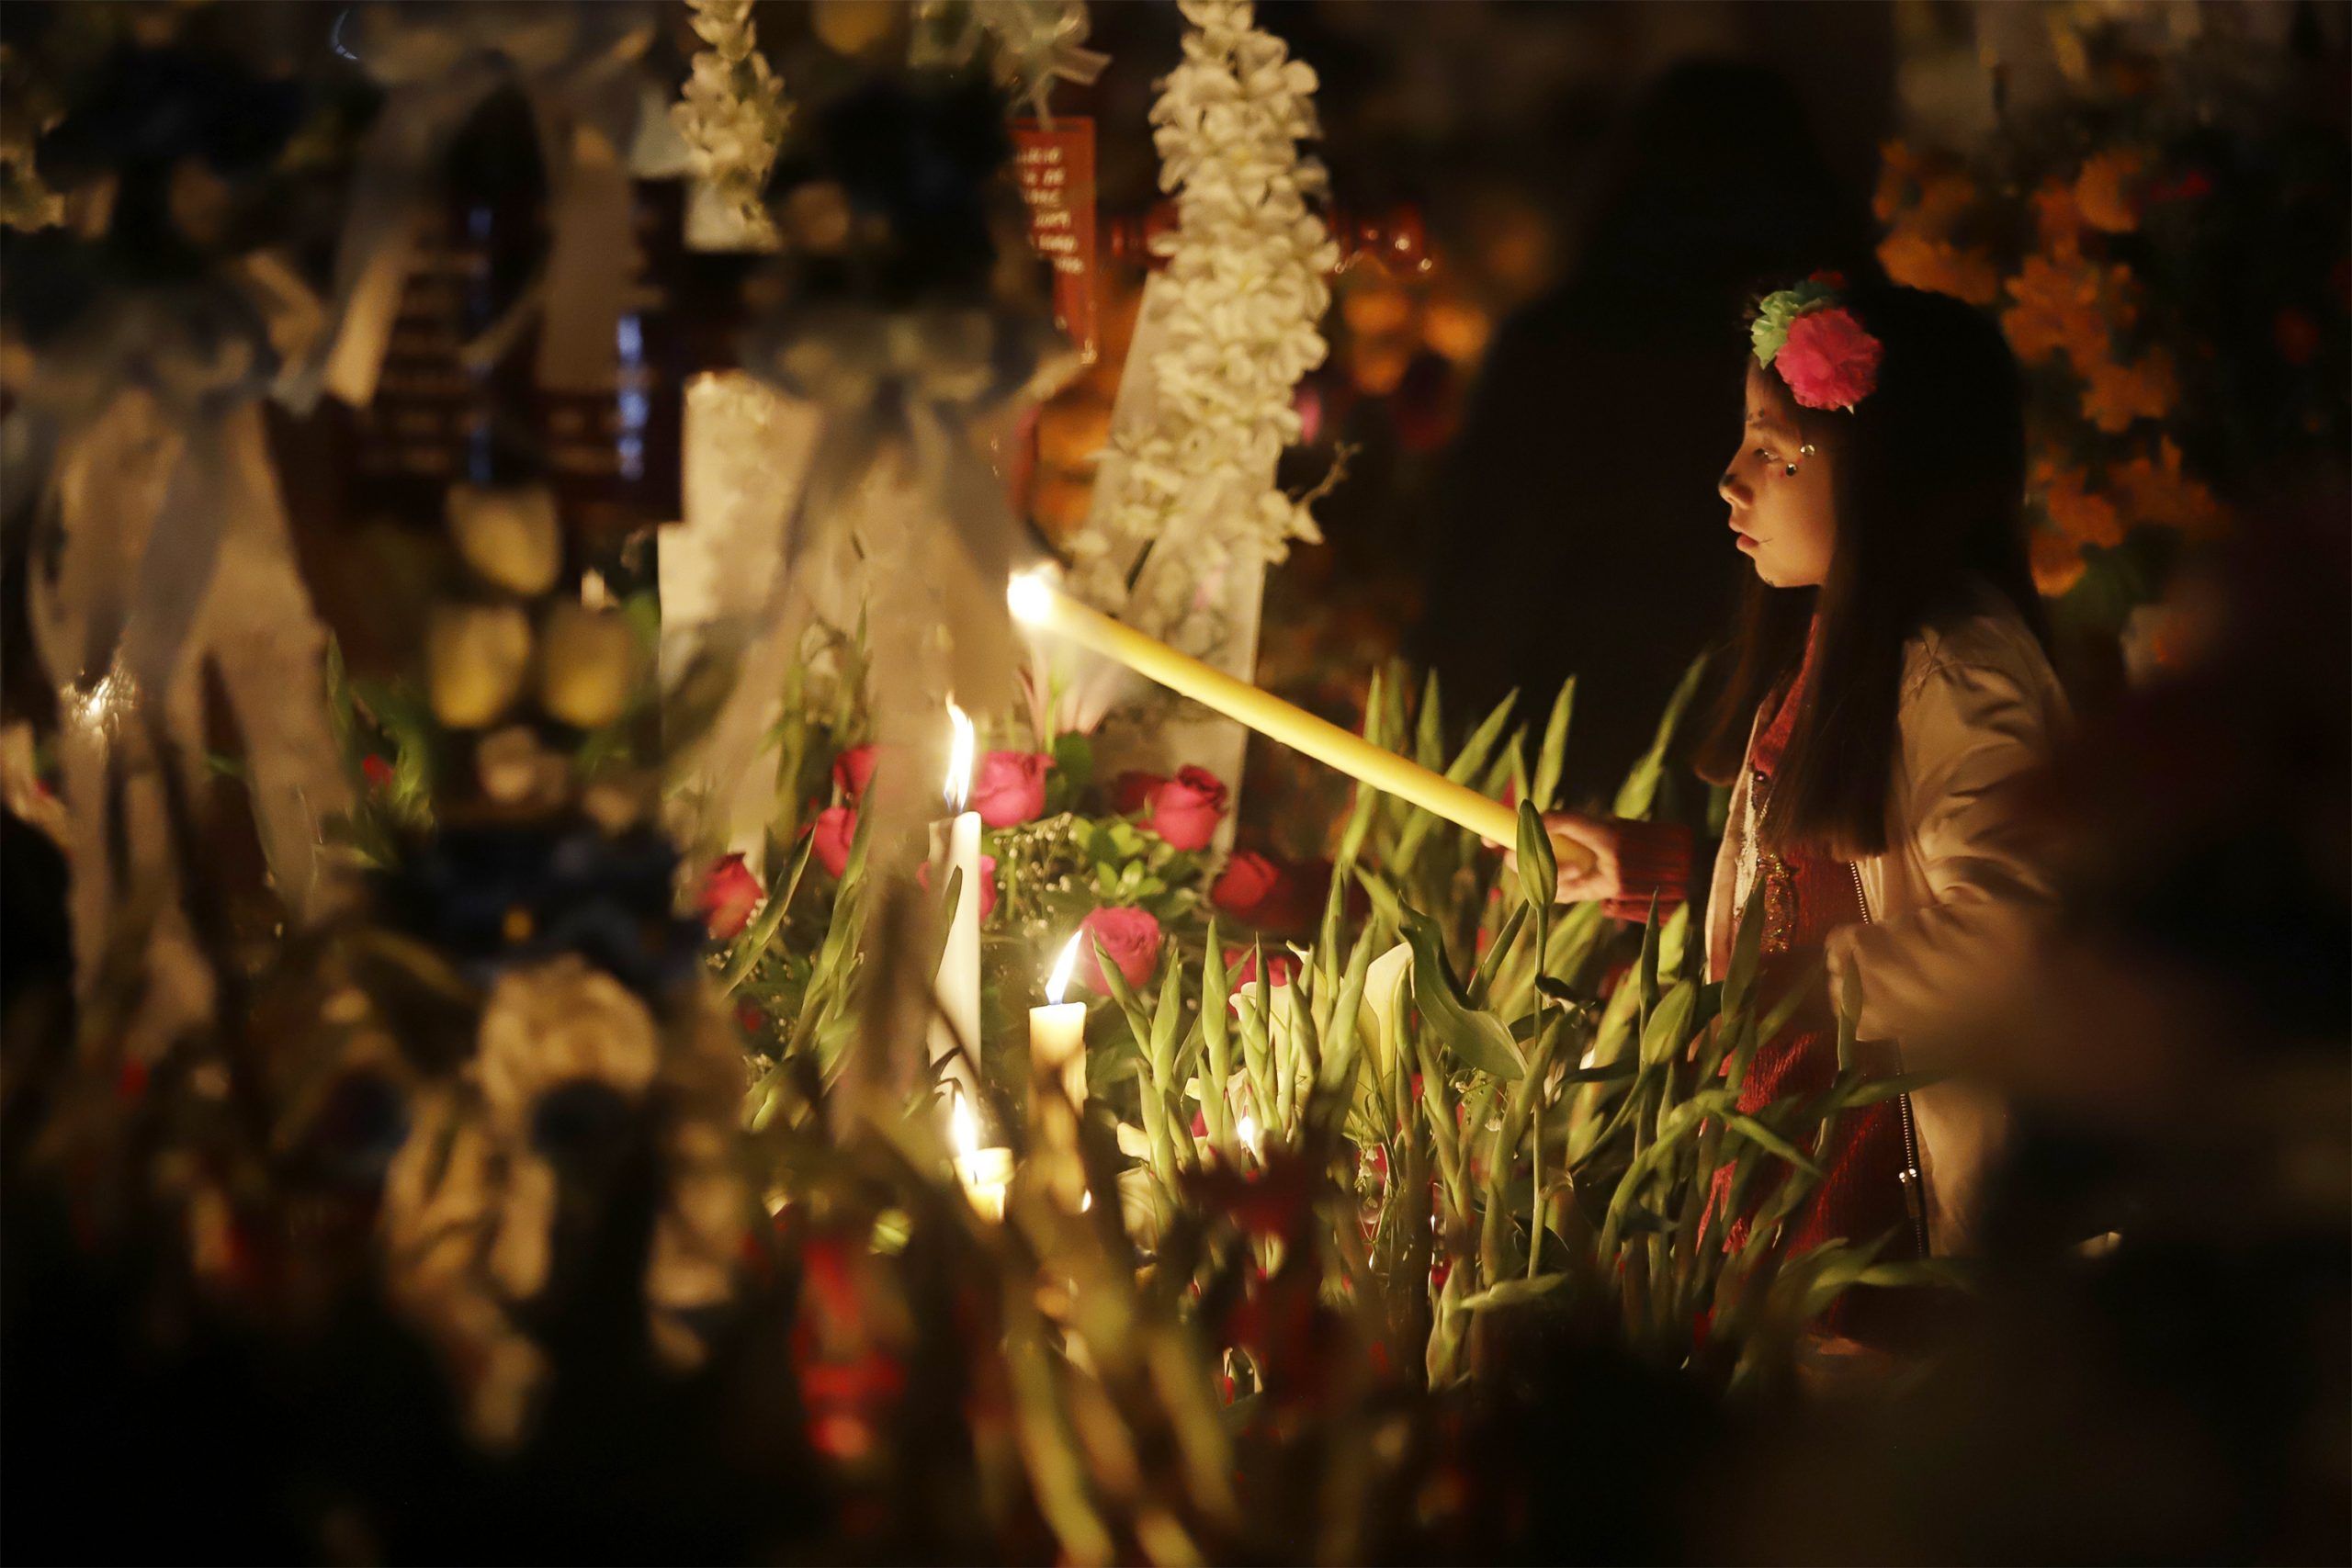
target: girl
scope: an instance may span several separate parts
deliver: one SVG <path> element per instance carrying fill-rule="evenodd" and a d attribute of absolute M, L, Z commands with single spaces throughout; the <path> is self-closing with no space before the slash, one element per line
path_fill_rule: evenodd
<path fill-rule="evenodd" d="M 1906 1070 L 1936 1066 L 1969 1001 L 2015 967 L 2050 907 L 2051 890 L 2017 786 L 2043 763 L 2064 714 L 2023 541 L 2024 448 L 2018 370 L 1996 328 L 1971 307 L 1945 296 L 1817 276 L 1758 305 L 1741 446 L 1719 482 L 1732 540 L 1755 568 L 1730 678 L 1701 768 L 1732 788 L 1727 829 L 1714 866 L 1706 925 L 1710 975 L 1724 972 L 1739 911 L 1761 898 L 1765 987 L 1783 987 L 1826 951 L 1827 994 L 1758 1054 L 1742 1091 L 1743 1109 L 1825 1086 L 1837 1068 L 1833 996 L 1858 999 L 1860 1041 L 1901 1043 Z M 1844 1117 L 1828 1168 L 1792 1245 L 1905 1229 L 1923 1250 L 1966 1251 L 2002 1122 L 1997 1104 L 1955 1082 Z M 1561 813 L 1546 820 L 1594 852 L 1591 871 L 1562 874 L 1562 899 L 1600 898 L 1637 918 L 1656 891 L 1673 903 L 1690 857 L 1681 829 Z"/>

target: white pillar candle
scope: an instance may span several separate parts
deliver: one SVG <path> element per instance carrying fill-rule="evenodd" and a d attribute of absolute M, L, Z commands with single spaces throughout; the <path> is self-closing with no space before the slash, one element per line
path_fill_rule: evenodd
<path fill-rule="evenodd" d="M 955 733 L 944 794 L 955 814 L 934 829 L 935 875 L 959 883 L 935 979 L 940 1013 L 931 1030 L 931 1058 L 935 1062 L 954 1055 L 958 1038 L 970 1058 L 950 1069 L 956 1082 L 966 1085 L 979 1061 L 980 979 L 979 934 L 980 819 L 978 813 L 964 808 L 969 796 L 974 745 L 972 724 L 960 708 L 950 703 L 948 711 Z"/>
<path fill-rule="evenodd" d="M 1008 1147 L 979 1147 L 978 1120 L 959 1086 L 952 1089 L 951 1133 L 955 1150 L 954 1164 L 959 1181 L 976 1213 L 990 1222 L 1001 1222 L 1004 1215 L 1007 1193 L 1013 1171 L 1012 1153 Z"/>
<path fill-rule="evenodd" d="M 1063 1089 L 1073 1107 L 1083 1107 L 1087 1093 L 1084 1030 L 1087 1010 L 1085 1003 L 1062 1000 L 1073 973 L 1083 933 L 1066 944 L 1046 985 L 1047 1004 L 1030 1009 L 1029 1019 L 1033 1082 L 1043 1083 L 1050 1073 L 1058 1071 Z"/>

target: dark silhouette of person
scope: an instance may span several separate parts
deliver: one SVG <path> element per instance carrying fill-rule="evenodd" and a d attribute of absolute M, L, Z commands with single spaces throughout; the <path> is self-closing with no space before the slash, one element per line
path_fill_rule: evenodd
<path fill-rule="evenodd" d="M 1536 726 L 1562 680 L 1578 677 L 1564 802 L 1604 801 L 1650 739 L 1663 707 L 1690 660 L 1725 632 L 1747 562 L 1734 550 L 1714 482 L 1740 416 L 1746 344 L 1744 311 L 1754 294 L 1826 267 L 1860 276 L 1871 266 L 1865 208 L 1829 171 L 1792 89 L 1777 73 L 1740 63 L 1693 61 L 1670 68 L 1647 89 L 1620 126 L 1568 279 L 1506 321 L 1498 332 L 1438 491 L 1425 556 L 1426 610 L 1415 651 L 1442 675 L 1453 713 L 1478 713 L 1516 686 L 1525 716 Z"/>

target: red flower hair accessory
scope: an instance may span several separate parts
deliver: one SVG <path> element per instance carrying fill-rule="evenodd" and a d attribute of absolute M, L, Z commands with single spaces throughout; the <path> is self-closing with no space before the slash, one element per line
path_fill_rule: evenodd
<path fill-rule="evenodd" d="M 1850 409 L 1874 389 L 1884 347 L 1837 298 L 1843 280 L 1826 273 L 1817 274 L 1793 288 L 1770 294 L 1758 302 L 1750 335 L 1758 365 L 1778 369 L 1798 403 L 1810 409 Z"/>

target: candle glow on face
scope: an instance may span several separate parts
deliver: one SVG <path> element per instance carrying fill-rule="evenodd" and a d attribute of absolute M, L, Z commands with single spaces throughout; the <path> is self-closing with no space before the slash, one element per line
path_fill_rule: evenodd
<path fill-rule="evenodd" d="M 1065 946 L 1052 969 L 1045 987 L 1047 1002 L 1058 1006 L 1063 1002 L 1069 984 L 1073 976 L 1083 932 L 1074 935 Z"/>
<path fill-rule="evenodd" d="M 964 810 L 970 795 L 975 740 L 974 727 L 966 713 L 951 700 L 947 706 L 953 734 L 949 762 L 943 793 L 951 809 L 959 813 Z"/>

